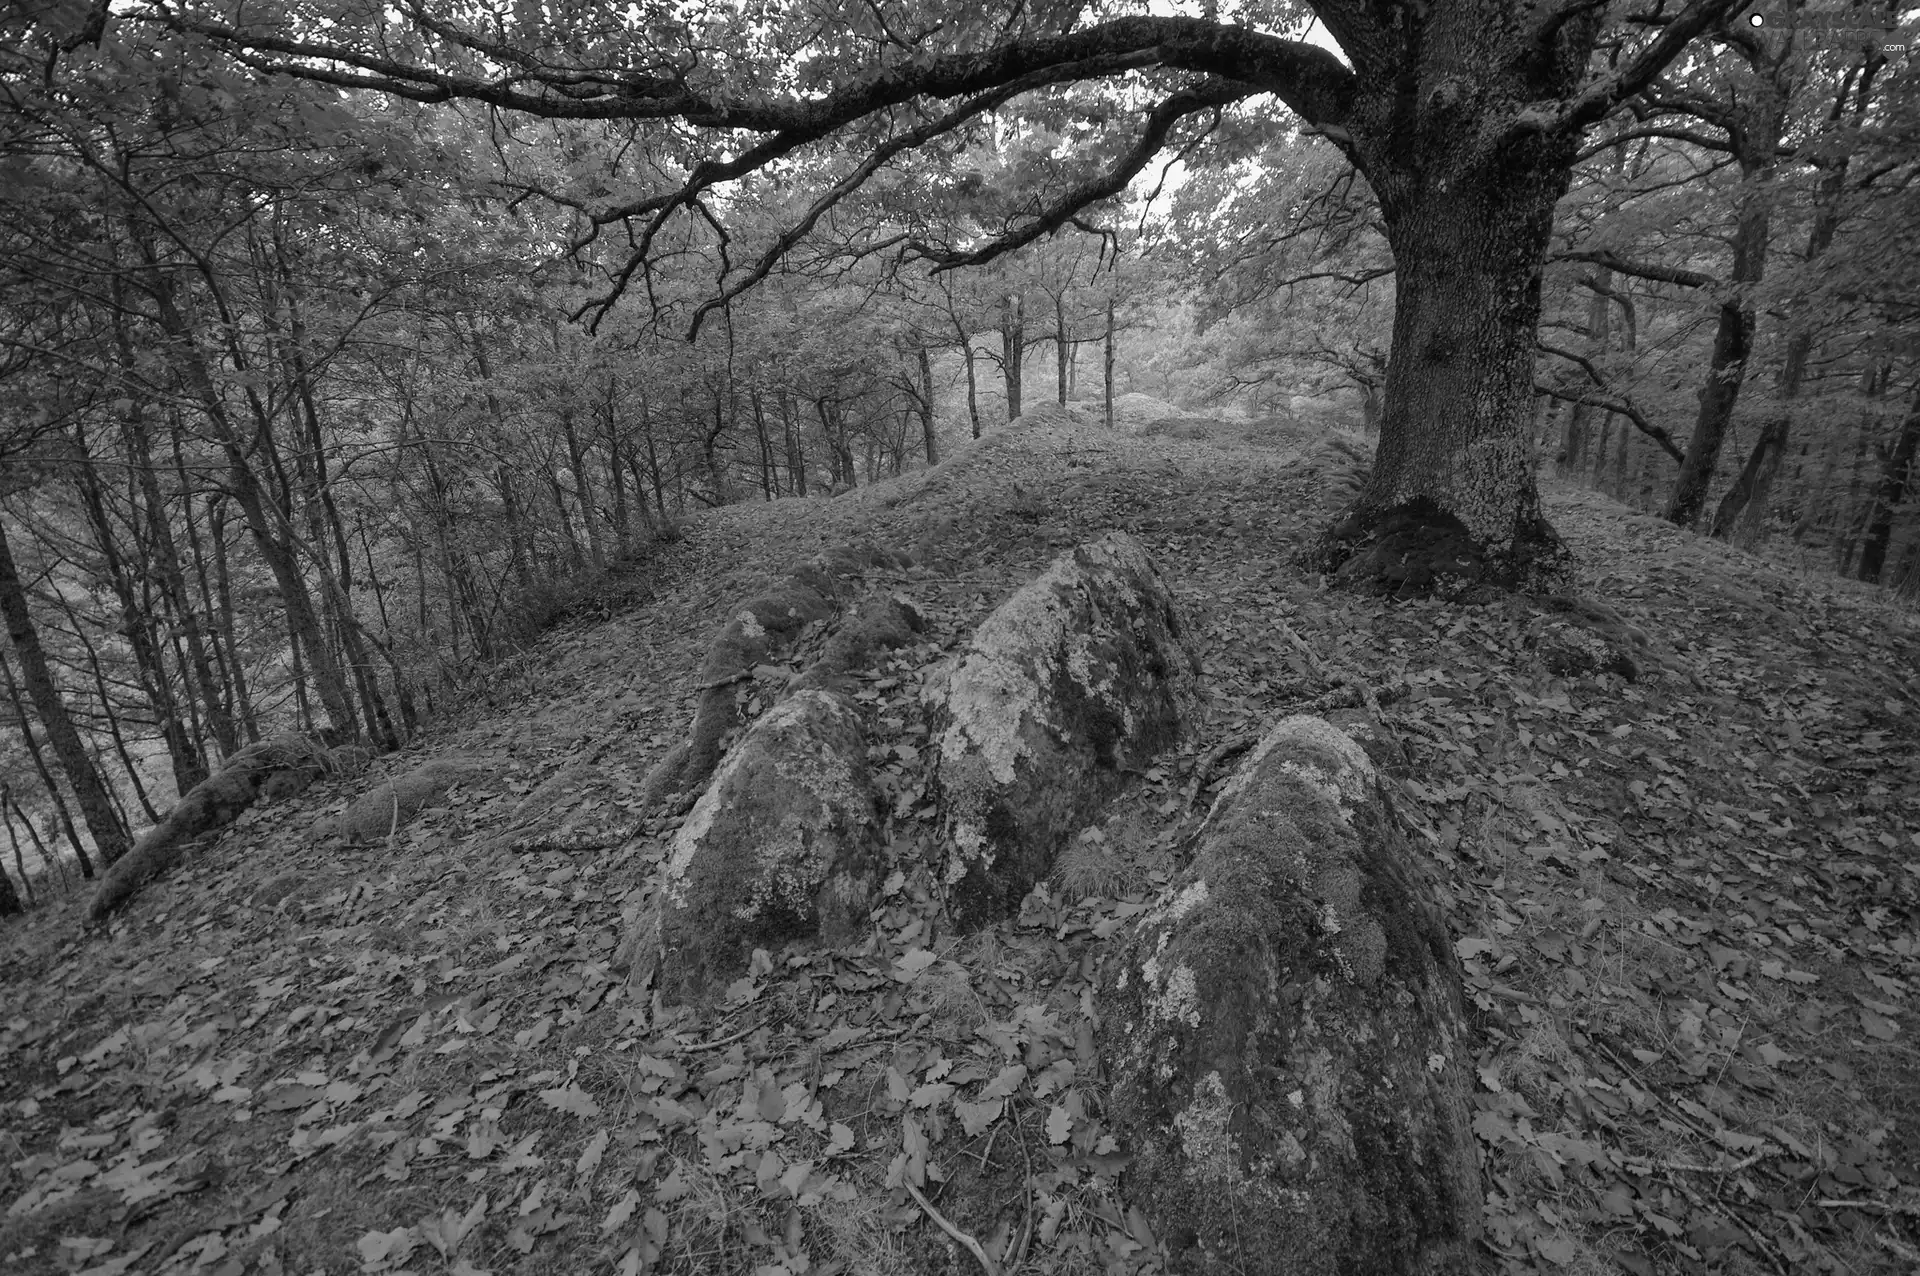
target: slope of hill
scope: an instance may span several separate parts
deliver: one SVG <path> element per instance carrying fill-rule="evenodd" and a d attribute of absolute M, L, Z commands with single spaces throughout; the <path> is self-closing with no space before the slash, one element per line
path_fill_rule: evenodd
<path fill-rule="evenodd" d="M 1164 1243 L 1123 1196 L 1125 1151 L 1104 1134 L 1086 994 L 1108 937 L 1167 881 L 1181 835 L 1263 722 L 1364 679 L 1415 763 L 1394 781 L 1401 813 L 1435 862 L 1473 1007 L 1491 1255 L 1512 1271 L 1911 1271 L 1920 1261 L 1920 1065 L 1913 1038 L 1920 956 L 1920 639 L 1911 616 L 1849 586 L 1794 576 L 1583 493 L 1551 495 L 1548 509 L 1583 562 L 1583 592 L 1639 637 L 1638 677 L 1554 675 L 1537 642 L 1551 609 L 1523 598 L 1465 607 L 1329 593 L 1289 564 L 1353 486 L 1357 448 L 1272 422 L 1103 430 L 1092 413 L 1047 407 L 937 467 L 837 498 L 736 506 L 702 515 L 631 582 L 632 608 L 564 631 L 499 669 L 465 711 L 369 775 L 253 811 L 98 931 L 82 931 L 79 898 L 51 903 L 0 932 L 0 1271 L 175 1272 L 1076 1272 L 1153 1270 Z M 905 873 L 859 948 L 761 962 L 711 1018 L 635 1005 L 612 967 L 620 929 L 677 817 L 633 809 L 646 770 L 685 729 L 704 643 L 732 609 L 801 556 L 862 538 L 914 553 L 895 581 L 929 622 L 861 691 L 883 736 L 873 760 L 912 819 L 918 770 L 909 703 L 921 674 L 1013 589 L 1070 545 L 1118 525 L 1138 534 L 1174 579 L 1205 661 L 1208 725 L 1105 825 L 1076 844 L 1017 919 L 961 940 L 942 934 Z M 328 834 L 351 798 L 429 759 L 458 757 L 468 778 L 417 818 L 361 845 Z M 928 1168 L 924 1195 L 901 1172 L 915 1157 Z"/>

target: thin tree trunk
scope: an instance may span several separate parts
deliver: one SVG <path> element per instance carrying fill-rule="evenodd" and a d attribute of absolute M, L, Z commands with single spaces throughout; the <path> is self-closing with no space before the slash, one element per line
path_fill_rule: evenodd
<path fill-rule="evenodd" d="M 1699 394 L 1699 411 L 1664 517 L 1678 526 L 1690 528 L 1697 524 L 1716 472 L 1719 454 L 1742 386 L 1755 335 L 1754 290 L 1764 276 L 1770 229 L 1771 200 L 1785 110 L 1777 102 L 1768 106 L 1754 128 L 1735 134 L 1741 143 L 1738 158 L 1744 179 L 1732 246 L 1733 258 L 1729 295 L 1722 301 L 1706 381 Z"/>
<path fill-rule="evenodd" d="M 209 538 L 213 547 L 215 595 L 217 599 L 215 618 L 221 644 L 218 652 L 229 687 L 232 702 L 237 708 L 248 742 L 257 742 L 261 737 L 257 714 L 246 679 L 243 654 L 239 645 L 230 566 L 225 533 L 224 495 L 217 493 L 208 499 Z M 206 586 L 203 569 L 202 588 Z"/>
<path fill-rule="evenodd" d="M 770 439 L 760 390 L 756 387 L 750 390 L 749 396 L 755 424 L 759 463 L 759 471 L 764 500 L 771 502 L 775 498 L 774 464 Z"/>
<path fill-rule="evenodd" d="M 41 837 L 33 821 L 20 805 L 10 788 L 0 790 L 0 805 L 4 805 L 13 815 L 19 818 L 34 846 L 43 871 L 50 866 L 61 873 L 63 889 L 69 884 L 64 868 L 50 851 Z M 23 883 L 27 886 L 30 900 L 33 895 L 31 879 L 22 864 L 20 870 Z M 20 864 L 19 852 L 16 847 L 16 865 Z"/>
<path fill-rule="evenodd" d="M 1920 451 L 1920 388 L 1916 390 L 1898 435 L 1885 463 L 1861 548 L 1857 579 L 1871 583 L 1880 582 L 1892 531 L 1895 513 L 1911 492 L 1916 451 Z"/>
<path fill-rule="evenodd" d="M 657 455 L 654 431 L 647 399 L 642 396 L 642 425 L 646 443 L 647 459 L 656 507 L 663 522 L 667 520 L 662 469 Z"/>
<path fill-rule="evenodd" d="M 579 437 L 571 410 L 562 410 L 560 416 L 570 464 L 574 478 L 574 496 L 580 512 L 588 545 L 589 558 L 595 571 L 605 571 L 604 547 L 587 468 L 587 458 Z"/>
<path fill-rule="evenodd" d="M 231 756 L 240 746 L 231 704 L 215 674 L 202 629 L 202 616 L 189 595 L 184 568 L 160 486 L 144 405 L 137 400 L 121 424 L 145 509 L 148 541 L 162 591 L 185 644 L 187 668 L 221 757 Z M 136 361 L 125 323 L 116 316 L 115 331 L 121 362 L 130 369 Z M 190 539 L 194 536 L 192 524 L 192 492 L 183 489 L 182 500 Z"/>
<path fill-rule="evenodd" d="M 1566 418 L 1561 448 L 1556 459 L 1556 472 L 1563 478 L 1582 477 L 1588 468 L 1587 454 L 1593 406 L 1583 400 L 1574 403 Z M 1598 362 L 1607 352 L 1610 345 L 1611 298 L 1606 294 L 1610 289 L 1612 271 L 1602 268 L 1594 272 L 1594 280 L 1599 286 L 1590 292 L 1587 308 L 1588 356 Z M 1611 413 L 1605 413 L 1602 424 L 1602 438 L 1611 424 Z"/>
<path fill-rule="evenodd" d="M 11 646 L 21 665 L 21 679 L 76 798 L 95 845 L 103 861 L 111 866 L 131 847 L 127 832 L 115 815 L 110 795 L 58 692 L 27 605 L 27 598 L 5 529 L 4 519 L 0 519 L 0 618 L 4 618 Z"/>
<path fill-rule="evenodd" d="M 82 646 L 95 686 L 95 692 L 118 758 L 146 818 L 157 823 L 160 817 L 148 793 L 125 740 L 109 683 L 97 649 L 87 633 L 87 628 L 64 594 L 55 594 L 74 634 Z M 113 794 L 113 787 L 108 785 L 108 793 Z"/>
<path fill-rule="evenodd" d="M 0 820 L 4 820 L 7 833 L 13 849 L 15 862 L 23 887 L 31 899 L 32 891 L 31 882 L 27 875 L 19 842 L 13 826 L 11 815 L 5 808 L 6 794 L 4 788 L 0 788 Z M 0 869 L 0 917 L 23 914 L 27 908 L 4 869 Z"/>
<path fill-rule="evenodd" d="M 608 450 L 608 473 L 613 499 L 613 521 L 616 544 L 616 555 L 624 556 L 631 546 L 631 529 L 626 483 L 628 477 L 617 418 L 617 377 L 610 375 L 607 384 L 606 409 L 606 435 Z"/>
<path fill-rule="evenodd" d="M 976 357 L 970 336 L 963 340 L 962 346 L 967 388 L 967 398 L 971 435 L 976 440 L 982 437 L 982 426 L 978 403 L 978 394 Z"/>
<path fill-rule="evenodd" d="M 804 498 L 808 495 L 807 471 L 797 418 L 798 410 L 791 396 L 783 389 L 778 398 L 783 425 L 789 482 L 789 490 L 794 494 Z"/>
<path fill-rule="evenodd" d="M 1060 406 L 1066 406 L 1069 394 L 1069 346 L 1063 294 L 1052 299 L 1054 303 L 1057 388 L 1057 400 Z"/>
<path fill-rule="evenodd" d="M 939 463 L 934 410 L 934 390 L 930 354 L 925 345 L 921 344 L 918 349 L 918 359 L 920 382 L 919 404 L 925 453 L 928 467 Z"/>
<path fill-rule="evenodd" d="M 1002 299 L 1002 357 L 1009 422 L 1022 415 L 1023 358 L 1025 341 L 1024 332 L 1024 302 L 1020 294 L 1012 294 Z"/>
<path fill-rule="evenodd" d="M 1103 365 L 1103 397 L 1105 425 L 1111 431 L 1114 426 L 1115 328 L 1115 299 L 1109 294 L 1106 302 Z"/>
<path fill-rule="evenodd" d="M 1768 498 L 1790 440 L 1792 409 L 1800 390 L 1813 341 L 1813 334 L 1803 323 L 1795 325 L 1789 337 L 1778 383 L 1779 410 L 1764 423 L 1742 472 L 1716 511 L 1709 534 L 1718 539 L 1738 538 L 1749 543 L 1758 537 L 1764 522 Z M 1841 219 L 1841 199 L 1846 183 L 1848 156 L 1842 155 L 1824 172 L 1814 195 L 1815 212 L 1803 258 L 1809 264 L 1821 258 L 1831 245 Z M 1849 98 L 1856 89 L 1855 71 L 1848 71 L 1827 118 L 1835 124 L 1845 116 Z M 1857 82 L 1856 119 L 1865 114 L 1871 95 L 1873 73 L 1869 69 Z"/>
<path fill-rule="evenodd" d="M 176 303 L 172 281 L 159 269 L 150 270 L 149 290 L 154 297 L 161 326 L 170 339 L 176 365 L 209 421 L 214 425 L 228 462 L 229 488 L 245 518 L 260 554 L 278 585 L 293 641 L 303 644 L 314 672 L 315 686 L 333 727 L 347 738 L 357 738 L 361 731 L 351 703 L 347 679 L 327 642 L 304 579 L 289 547 L 280 541 L 267 510 L 270 494 L 264 492 L 248 461 L 247 451 L 224 405 L 191 328 Z M 256 406 L 257 444 L 267 443 L 265 406 Z"/>
<path fill-rule="evenodd" d="M 53 806 L 59 823 L 80 867 L 84 879 L 92 880 L 95 869 L 78 832 L 70 809 L 32 729 L 30 716 L 5 652 L 0 650 L 0 679 L 4 679 L 9 703 L 20 731 L 23 742 Z"/>
<path fill-rule="evenodd" d="M 75 431 L 74 442 L 81 462 L 74 479 L 101 555 L 110 587 L 120 607 L 121 628 L 134 658 L 135 670 L 166 745 L 177 791 L 182 796 L 207 776 L 208 769 L 197 740 L 188 730 L 161 653 L 164 649 L 152 626 L 151 612 L 140 605 L 107 514 L 98 479 L 82 433 Z"/>

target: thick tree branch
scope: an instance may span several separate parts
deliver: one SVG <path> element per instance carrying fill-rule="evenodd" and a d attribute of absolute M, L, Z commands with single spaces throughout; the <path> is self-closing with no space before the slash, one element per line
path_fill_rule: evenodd
<path fill-rule="evenodd" d="M 1729 139 L 1687 129 L 1668 126 L 1648 126 L 1633 128 L 1590 144 L 1576 155 L 1575 165 L 1584 163 L 1617 146 L 1645 139 L 1663 139 L 1684 142 L 1703 149 L 1728 154 L 1733 153 L 1733 145 Z M 1792 152 L 1783 148 L 1782 157 L 1790 156 Z"/>
<path fill-rule="evenodd" d="M 699 128 L 808 135 L 814 141 L 860 118 L 919 97 L 950 98 L 984 92 L 1050 67 L 1148 51 L 1159 65 L 1239 81 L 1278 96 L 1312 125 L 1343 124 L 1356 87 L 1354 74 L 1328 50 L 1243 27 L 1190 18 L 1129 16 L 1061 35 L 1017 39 L 974 52 L 922 53 L 849 80 L 820 97 L 776 96 L 747 87 L 748 76 L 735 77 L 738 91 L 697 92 L 677 67 L 670 75 L 606 66 L 555 67 L 539 64 L 509 43 L 487 40 L 436 21 L 422 22 L 432 34 L 510 70 L 453 72 L 420 61 L 406 62 L 343 41 L 297 38 L 272 30 L 243 28 L 189 13 L 170 0 L 157 0 L 147 12 L 164 24 L 212 39 L 243 63 L 263 71 L 432 102 L 462 99 L 549 119 L 680 119 Z"/>
<path fill-rule="evenodd" d="M 1567 250 L 1553 253 L 1549 260 L 1584 262 L 1636 277 L 1688 287 L 1712 287 L 1718 282 L 1714 276 L 1685 268 L 1665 266 L 1623 258 L 1607 250 Z"/>

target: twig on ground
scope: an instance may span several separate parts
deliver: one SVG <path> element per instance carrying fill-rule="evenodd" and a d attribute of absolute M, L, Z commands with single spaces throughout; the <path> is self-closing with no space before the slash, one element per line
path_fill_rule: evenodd
<path fill-rule="evenodd" d="M 393 777 L 389 775 L 388 780 L 389 791 L 392 802 L 392 815 L 387 842 L 387 848 L 390 857 L 396 854 L 397 842 L 397 830 L 400 818 L 400 813 L 397 789 Z"/>
<path fill-rule="evenodd" d="M 943 1216 L 919 1190 L 910 1182 L 903 1180 L 902 1184 L 915 1201 L 941 1229 L 971 1252 L 988 1276 L 999 1276 L 998 1266 L 975 1238 L 961 1230 Z"/>
<path fill-rule="evenodd" d="M 1920 1204 L 1902 1203 L 1885 1203 L 1876 1201 L 1827 1198 L 1814 1202 L 1818 1207 L 1829 1209 L 1848 1208 L 1908 1217 L 1920 1217 Z"/>
<path fill-rule="evenodd" d="M 1726 1175 L 1736 1173 L 1750 1167 L 1771 1153 L 1765 1152 L 1756 1152 L 1736 1162 L 1724 1166 L 1702 1165 L 1670 1160 L 1655 1160 L 1650 1163 L 1671 1171 Z"/>
<path fill-rule="evenodd" d="M 719 1048 L 743 1039 L 761 1028 L 765 1024 L 757 1022 L 742 1030 L 726 1037 L 706 1042 L 680 1046 L 679 1050 L 684 1053 L 694 1053 Z"/>

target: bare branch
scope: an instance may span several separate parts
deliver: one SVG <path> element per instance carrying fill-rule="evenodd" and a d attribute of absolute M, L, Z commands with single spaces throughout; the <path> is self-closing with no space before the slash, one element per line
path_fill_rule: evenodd
<path fill-rule="evenodd" d="M 1541 350 L 1574 363 L 1582 369 L 1597 388 L 1596 393 L 1579 393 L 1565 390 L 1536 381 L 1536 390 L 1560 399 L 1602 408 L 1625 416 L 1642 432 L 1652 439 L 1677 462 L 1684 460 L 1684 454 L 1667 430 L 1650 422 L 1630 398 L 1612 389 L 1592 361 L 1579 354 L 1538 340 L 1535 345 Z"/>
<path fill-rule="evenodd" d="M 1542 104 L 1523 113 L 1515 124 L 1523 130 L 1567 134 L 1603 119 L 1650 85 L 1696 36 L 1736 15 L 1753 0 L 1692 0 L 1677 15 L 1663 22 L 1660 34 L 1640 50 L 1621 70 L 1597 80 L 1568 101 Z"/>
<path fill-rule="evenodd" d="M 1161 150 L 1175 125 L 1187 115 L 1218 108 L 1259 92 L 1253 85 L 1213 78 L 1177 92 L 1159 103 L 1149 116 L 1148 124 L 1133 147 L 1102 173 L 1071 188 L 1052 203 L 1040 216 L 1018 229 L 996 237 L 974 251 L 955 254 L 926 245 L 917 246 L 922 255 L 936 262 L 935 272 L 985 263 L 1059 229 L 1086 206 L 1119 193 Z"/>
<path fill-rule="evenodd" d="M 950 131 L 972 118 L 998 107 L 1030 86 L 1019 82 L 968 100 L 959 108 L 893 138 L 874 150 L 861 164 L 817 198 L 800 219 L 784 230 L 739 281 L 725 287 L 719 296 L 704 301 L 691 319 L 688 340 L 695 338 L 706 316 L 731 302 L 765 278 L 786 254 L 809 234 L 822 215 L 862 185 L 892 158 Z M 602 317 L 616 296 L 610 296 L 595 304 Z"/>

